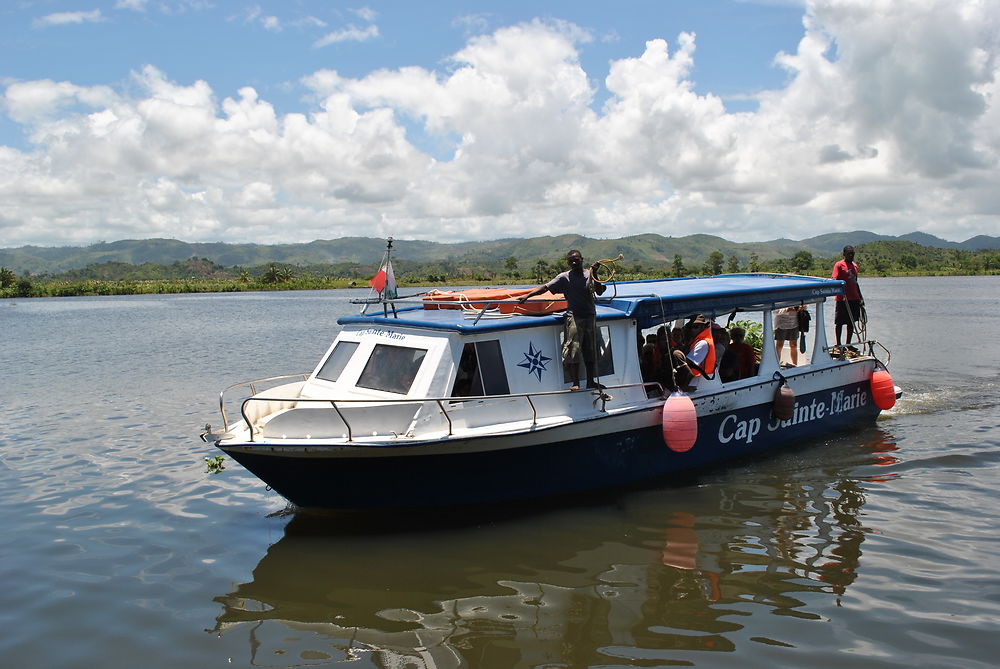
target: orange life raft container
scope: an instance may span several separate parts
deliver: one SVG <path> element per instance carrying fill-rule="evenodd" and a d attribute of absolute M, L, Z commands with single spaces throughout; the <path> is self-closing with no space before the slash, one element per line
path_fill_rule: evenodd
<path fill-rule="evenodd" d="M 423 297 L 424 309 L 460 309 L 479 312 L 484 308 L 495 309 L 504 314 L 545 314 L 564 310 L 568 307 L 565 299 L 548 292 L 534 297 L 522 304 L 513 301 L 534 289 L 528 288 L 504 289 L 496 288 L 454 291 L 432 291 Z"/>

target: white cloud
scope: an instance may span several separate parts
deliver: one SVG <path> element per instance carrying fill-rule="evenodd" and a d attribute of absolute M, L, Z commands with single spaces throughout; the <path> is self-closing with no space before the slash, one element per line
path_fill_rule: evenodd
<path fill-rule="evenodd" d="M 211 10 L 216 6 L 214 0 L 157 0 L 155 6 L 162 14 L 175 16 L 187 14 L 189 12 L 197 12 Z"/>
<path fill-rule="evenodd" d="M 493 19 L 492 15 L 481 13 L 475 13 L 473 14 L 467 14 L 456 17 L 452 22 L 452 27 L 461 28 L 466 36 L 485 33 L 489 28 L 490 24 Z"/>
<path fill-rule="evenodd" d="M 48 79 L 24 82 L 15 82 L 9 85 L 5 92 L 2 102 L 3 109 L 13 121 L 31 126 L 44 127 L 58 114 L 77 105 L 96 107 L 107 105 L 117 97 L 110 87 L 87 87 L 77 86 L 67 82 L 54 82 Z"/>
<path fill-rule="evenodd" d="M 142 12 L 146 11 L 149 0 L 117 0 L 114 6 L 117 9 L 122 9 Z"/>
<path fill-rule="evenodd" d="M 258 23 L 266 30 L 273 32 L 281 32 L 283 28 L 282 22 L 277 16 L 271 15 L 264 15 L 260 5 L 254 5 L 244 8 L 242 19 L 244 23 L 249 24 Z"/>
<path fill-rule="evenodd" d="M 100 9 L 95 9 L 88 11 L 64 12 L 53 13 L 35 20 L 32 24 L 36 27 L 46 27 L 51 26 L 100 22 L 105 20 Z"/>
<path fill-rule="evenodd" d="M 310 15 L 294 21 L 292 23 L 297 26 L 304 27 L 318 27 L 322 28 L 327 26 L 327 22 L 317 17 Z"/>
<path fill-rule="evenodd" d="M 377 13 L 369 7 L 360 7 L 362 8 L 352 9 L 350 11 L 363 20 L 372 24 L 377 18 Z"/>
<path fill-rule="evenodd" d="M 259 5 L 254 5 L 245 7 L 243 19 L 244 23 L 252 23 L 257 21 L 261 17 L 262 9 Z"/>
<path fill-rule="evenodd" d="M 362 28 L 351 25 L 345 28 L 331 32 L 313 43 L 314 48 L 319 48 L 327 46 L 331 44 L 349 41 L 363 42 L 375 38 L 379 36 L 379 30 L 377 26 L 373 24 Z"/>
<path fill-rule="evenodd" d="M 6 245 L 150 236 L 282 242 L 356 234 L 453 240 L 580 232 L 601 237 L 652 231 L 675 236 L 701 231 L 739 240 L 802 236 L 878 223 L 882 232 L 899 234 L 918 229 L 952 239 L 995 233 L 1000 216 L 1000 21 L 989 0 L 900 2 L 885 0 L 814 0 L 807 5 L 801 40 L 795 50 L 774 59 L 789 75 L 786 86 L 759 94 L 757 111 L 730 113 L 716 95 L 698 93 L 691 79 L 697 63 L 697 39 L 691 34 L 652 40 L 611 65 L 605 84 L 611 98 L 595 110 L 595 89 L 579 59 L 591 35 L 570 24 L 534 21 L 475 36 L 438 71 L 410 66 L 352 78 L 324 69 L 302 78 L 316 105 L 310 113 L 280 114 L 250 86 L 222 99 L 203 81 L 181 86 L 153 66 L 136 73 L 128 92 L 47 80 L 13 82 L 3 91 L 3 111 L 31 138 L 30 152 L 0 146 L 0 225 Z M 433 156 L 417 147 L 437 146 Z"/>

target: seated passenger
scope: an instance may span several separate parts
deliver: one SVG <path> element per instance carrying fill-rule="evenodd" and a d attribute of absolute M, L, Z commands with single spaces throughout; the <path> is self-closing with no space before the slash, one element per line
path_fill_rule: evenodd
<path fill-rule="evenodd" d="M 740 379 L 739 358 L 739 353 L 732 341 L 725 349 L 720 358 L 718 371 L 721 381 L 724 383 Z"/>
<path fill-rule="evenodd" d="M 652 381 L 658 378 L 659 371 L 659 359 L 657 355 L 656 334 L 648 334 L 640 351 L 640 367 L 643 381 Z"/>
<path fill-rule="evenodd" d="M 745 342 L 745 330 L 739 327 L 735 327 L 730 331 L 732 342 L 730 348 L 733 351 L 737 361 L 739 379 L 748 378 L 757 375 L 757 353 L 754 348 Z"/>
<path fill-rule="evenodd" d="M 665 326 L 659 326 L 656 331 L 655 336 L 655 349 L 654 353 L 658 370 L 658 377 L 657 379 L 664 388 L 669 391 L 677 390 L 674 378 L 672 351 L 676 348 L 676 344 L 669 336 Z"/>
<path fill-rule="evenodd" d="M 683 328 L 675 326 L 670 332 L 670 339 L 672 348 L 678 348 L 681 346 L 683 338 Z"/>
<path fill-rule="evenodd" d="M 724 327 L 716 323 L 712 323 L 712 337 L 715 345 L 716 359 L 720 361 L 724 355 L 730 343 L 730 334 Z"/>
<path fill-rule="evenodd" d="M 686 347 L 687 355 L 680 350 L 674 350 L 674 367 L 677 378 L 678 385 L 689 391 L 696 390 L 700 379 L 704 376 L 711 378 L 716 369 L 716 355 L 714 341 L 708 320 L 703 315 L 699 314 L 689 321 L 684 327 L 682 337 L 682 349 Z"/>

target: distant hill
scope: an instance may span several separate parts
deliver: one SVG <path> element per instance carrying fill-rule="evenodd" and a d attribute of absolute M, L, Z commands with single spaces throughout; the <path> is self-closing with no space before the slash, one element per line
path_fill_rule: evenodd
<path fill-rule="evenodd" d="M 963 242 L 957 245 L 959 249 L 971 251 L 985 249 L 995 249 L 1000 248 L 1000 237 L 992 237 L 984 235 L 978 235 Z"/>
<path fill-rule="evenodd" d="M 745 262 L 753 253 L 762 261 L 791 257 L 801 250 L 823 257 L 836 256 L 845 244 L 858 245 L 875 241 L 908 241 L 935 248 L 971 250 L 1000 247 L 1000 237 L 978 236 L 960 243 L 946 241 L 929 234 L 916 232 L 897 237 L 862 231 L 845 233 L 830 233 L 799 241 L 780 239 L 763 242 L 736 243 L 716 236 L 700 234 L 678 237 L 644 234 L 612 239 L 596 239 L 572 234 L 521 239 L 503 239 L 479 242 L 443 243 L 414 240 L 397 240 L 393 248 L 394 258 L 416 262 L 452 261 L 493 263 L 513 256 L 524 266 L 539 259 L 557 260 L 569 249 L 577 247 L 587 259 L 610 258 L 624 253 L 625 263 L 656 264 L 671 263 L 675 255 L 681 255 L 687 264 L 703 262 L 711 253 L 717 251 Z M 28 246 L 0 249 L 0 265 L 18 274 L 56 274 L 100 263 L 117 262 L 138 265 L 145 263 L 169 264 L 203 257 L 219 265 L 251 267 L 274 262 L 301 266 L 343 263 L 377 264 L 385 248 L 385 241 L 377 238 L 346 237 L 305 243 L 272 245 L 216 243 L 192 243 L 169 239 L 124 240 L 81 247 L 50 247 Z"/>
<path fill-rule="evenodd" d="M 940 239 L 932 235 L 926 233 L 914 232 L 898 237 L 899 240 L 913 242 L 925 246 L 939 248 L 964 248 L 961 244 Z"/>

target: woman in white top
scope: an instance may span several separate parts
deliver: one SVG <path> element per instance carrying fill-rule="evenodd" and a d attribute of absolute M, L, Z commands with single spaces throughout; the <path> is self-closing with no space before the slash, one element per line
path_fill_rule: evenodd
<path fill-rule="evenodd" d="M 801 307 L 791 306 L 776 311 L 774 319 L 774 334 L 777 358 L 780 364 L 782 351 L 785 341 L 789 342 L 790 350 L 790 361 L 792 366 L 796 366 L 798 361 L 798 312 Z"/>

